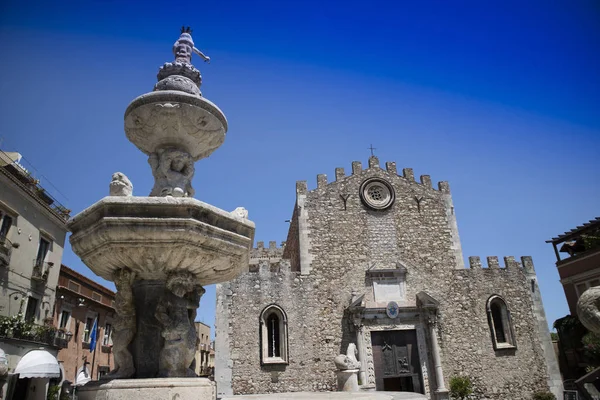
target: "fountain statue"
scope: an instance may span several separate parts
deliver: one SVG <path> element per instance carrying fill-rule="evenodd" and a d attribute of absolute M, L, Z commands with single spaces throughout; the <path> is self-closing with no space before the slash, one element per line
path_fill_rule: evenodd
<path fill-rule="evenodd" d="M 117 289 L 115 304 L 117 315 L 113 340 L 115 368 L 103 381 L 91 383 L 79 389 L 80 400 L 103 399 L 110 400 L 148 398 L 213 399 L 217 396 L 214 383 L 205 378 L 198 378 L 190 367 L 194 359 L 197 337 L 194 320 L 205 285 L 228 281 L 237 276 L 248 263 L 249 252 L 254 236 L 254 223 L 248 220 L 248 213 L 243 207 L 227 212 L 193 198 L 195 192 L 191 185 L 195 162 L 208 156 L 224 142 L 228 122 L 220 109 L 201 95 L 201 74 L 191 63 L 192 54 L 196 53 L 206 61 L 211 60 L 195 47 L 189 28 L 183 28 L 173 47 L 174 61 L 165 63 L 160 69 L 154 90 L 133 100 L 125 112 L 125 130 L 127 138 L 147 156 L 155 181 L 149 196 L 133 196 L 133 185 L 123 173 L 118 172 L 113 175 L 108 196 L 100 200 L 71 219 L 68 226 L 72 233 L 70 240 L 73 250 L 92 271 L 103 278 L 114 282 Z"/>

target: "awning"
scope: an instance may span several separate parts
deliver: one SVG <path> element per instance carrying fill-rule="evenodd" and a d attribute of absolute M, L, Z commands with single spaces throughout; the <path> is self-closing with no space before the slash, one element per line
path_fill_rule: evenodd
<path fill-rule="evenodd" d="M 54 356 L 45 350 L 32 350 L 23 356 L 15 368 L 14 373 L 19 375 L 20 378 L 60 378 L 60 368 L 58 362 Z"/>

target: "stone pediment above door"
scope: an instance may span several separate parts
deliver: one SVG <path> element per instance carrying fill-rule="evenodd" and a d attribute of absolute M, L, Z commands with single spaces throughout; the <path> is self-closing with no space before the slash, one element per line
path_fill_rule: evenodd
<path fill-rule="evenodd" d="M 370 287 L 368 299 L 368 303 L 373 307 L 385 307 L 389 302 L 393 301 L 401 304 L 406 301 L 406 278 L 407 268 L 402 264 L 397 262 L 392 265 L 386 265 L 375 263 L 366 271 L 366 281 Z"/>
<path fill-rule="evenodd" d="M 366 275 L 372 274 L 376 272 L 387 272 L 395 274 L 400 274 L 405 275 L 408 270 L 405 263 L 399 262 L 386 263 L 384 262 L 370 262 L 366 271 Z"/>

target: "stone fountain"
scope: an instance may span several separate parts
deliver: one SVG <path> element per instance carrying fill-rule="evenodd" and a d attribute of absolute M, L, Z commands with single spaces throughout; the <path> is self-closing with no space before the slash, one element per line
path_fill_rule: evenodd
<path fill-rule="evenodd" d="M 247 219 L 248 213 L 241 207 L 232 212 L 227 212 L 193 198 L 194 190 L 191 185 L 195 162 L 208 156 L 224 142 L 228 122 L 220 109 L 201 95 L 201 74 L 191 63 L 192 54 L 196 53 L 206 61 L 211 60 L 195 48 L 190 29 L 183 28 L 173 47 L 175 61 L 165 63 L 160 69 L 154 90 L 133 100 L 125 111 L 125 131 L 128 139 L 147 155 L 155 182 L 149 197 L 133 196 L 133 186 L 123 173 L 115 173 L 109 187 L 109 195 L 69 220 L 70 240 L 73 250 L 91 270 L 103 278 L 114 282 L 117 288 L 115 304 L 117 319 L 114 323 L 113 346 L 115 369 L 100 382 L 92 382 L 78 390 L 80 400 L 163 399 L 213 399 L 217 396 L 214 383 L 205 378 L 198 378 L 190 367 L 194 359 L 197 339 L 194 321 L 204 286 L 230 280 L 239 274 L 247 263 L 254 236 L 254 223 Z"/>

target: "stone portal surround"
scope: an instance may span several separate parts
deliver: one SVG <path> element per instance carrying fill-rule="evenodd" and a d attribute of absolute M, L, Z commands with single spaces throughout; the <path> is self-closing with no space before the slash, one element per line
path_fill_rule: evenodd
<path fill-rule="evenodd" d="M 360 355 L 361 368 L 366 370 L 366 378 L 368 386 L 375 386 L 375 376 L 372 344 L 371 339 L 371 331 L 384 331 L 395 330 L 399 331 L 406 330 L 416 330 L 418 351 L 424 390 L 426 397 L 431 399 L 430 385 L 428 371 L 428 356 L 425 332 L 423 324 L 417 321 L 410 323 L 395 323 L 388 318 L 371 320 L 363 319 L 363 323 L 358 330 L 357 335 L 357 341 L 362 342 L 362 349 L 364 349 Z"/>

